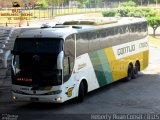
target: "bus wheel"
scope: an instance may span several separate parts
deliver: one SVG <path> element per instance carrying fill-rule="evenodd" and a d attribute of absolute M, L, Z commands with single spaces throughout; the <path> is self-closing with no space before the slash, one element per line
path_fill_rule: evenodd
<path fill-rule="evenodd" d="M 137 78 L 139 69 L 139 66 L 137 62 L 135 65 L 135 69 L 134 67 L 133 72 L 132 78 L 134 79 Z"/>
<path fill-rule="evenodd" d="M 83 92 L 85 92 L 84 87 L 83 81 L 82 83 L 81 81 L 79 88 L 79 90 L 77 100 L 79 102 L 83 102 L 85 93 Z"/>
<path fill-rule="evenodd" d="M 128 74 L 126 78 L 125 77 L 125 81 L 130 81 L 132 79 L 133 69 L 131 65 L 129 63 L 128 70 Z"/>

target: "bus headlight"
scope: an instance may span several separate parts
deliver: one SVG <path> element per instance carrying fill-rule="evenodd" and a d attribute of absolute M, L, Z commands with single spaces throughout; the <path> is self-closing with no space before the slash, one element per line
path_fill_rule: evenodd
<path fill-rule="evenodd" d="M 16 96 L 12 96 L 12 99 L 15 100 L 17 99 Z"/>
<path fill-rule="evenodd" d="M 61 101 L 61 97 L 58 97 L 54 99 L 58 102 Z"/>

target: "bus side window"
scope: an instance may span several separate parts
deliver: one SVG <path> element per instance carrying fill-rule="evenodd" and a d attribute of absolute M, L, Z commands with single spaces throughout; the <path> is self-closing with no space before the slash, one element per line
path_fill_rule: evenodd
<path fill-rule="evenodd" d="M 142 23 L 139 23 L 137 24 L 138 28 L 138 39 L 142 39 L 143 38 L 142 31 Z"/>
<path fill-rule="evenodd" d="M 98 34 L 100 33 L 96 32 L 91 32 L 87 35 L 91 38 L 89 41 L 89 52 L 93 52 L 99 50 L 100 48 L 100 41 L 98 37 L 100 36 Z"/>
<path fill-rule="evenodd" d="M 70 61 L 69 57 L 64 57 L 64 60 L 63 64 L 64 62 L 63 68 L 64 82 L 65 82 L 69 79 L 70 75 Z"/>
<path fill-rule="evenodd" d="M 72 35 L 68 36 L 65 40 L 64 45 L 64 49 L 65 55 L 70 57 L 72 57 L 70 56 L 75 57 L 75 44 L 74 35 Z"/>
<path fill-rule="evenodd" d="M 142 25 L 142 33 L 143 37 L 146 37 L 147 35 L 147 22 L 143 22 Z"/>
<path fill-rule="evenodd" d="M 100 36 L 100 40 L 99 38 L 100 44 L 100 48 L 102 49 L 108 47 L 109 43 L 108 45 L 109 36 L 108 38 L 107 33 L 108 30 L 106 29 L 104 29 L 99 32 Z"/>
<path fill-rule="evenodd" d="M 88 39 L 88 34 L 86 33 L 79 33 L 81 34 L 77 34 L 76 47 L 77 48 L 76 51 L 77 56 L 79 56 L 85 53 L 88 53 L 88 44 L 89 46 Z"/>
<path fill-rule="evenodd" d="M 130 26 L 130 40 L 132 41 L 136 40 L 137 36 L 136 38 L 137 35 L 136 34 L 136 25 L 132 24 Z"/>

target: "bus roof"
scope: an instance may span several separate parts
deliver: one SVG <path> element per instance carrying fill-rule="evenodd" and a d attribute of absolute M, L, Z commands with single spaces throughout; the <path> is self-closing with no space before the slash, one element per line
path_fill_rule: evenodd
<path fill-rule="evenodd" d="M 18 38 L 43 38 L 41 37 L 48 38 L 65 38 L 71 34 L 76 33 L 87 31 L 96 30 L 94 29 L 108 28 L 116 26 L 126 25 L 130 24 L 143 22 L 147 20 L 144 18 L 132 17 L 114 18 L 116 17 L 112 18 L 108 17 L 110 18 L 102 18 L 84 19 L 72 21 L 67 21 L 63 23 L 65 24 L 60 25 L 56 25 L 52 27 L 50 26 L 38 28 L 28 28 L 30 29 L 24 28 L 24 30 L 21 30 L 20 34 L 19 34 Z"/>

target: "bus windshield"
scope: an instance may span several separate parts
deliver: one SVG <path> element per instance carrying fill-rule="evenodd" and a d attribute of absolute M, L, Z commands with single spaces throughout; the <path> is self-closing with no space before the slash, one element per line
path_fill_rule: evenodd
<path fill-rule="evenodd" d="M 58 69 L 57 66 L 57 60 L 58 54 L 62 51 L 63 43 L 62 39 L 50 39 L 46 38 L 40 39 L 28 39 L 24 38 L 26 39 L 17 39 L 14 46 L 13 53 L 14 57 L 13 61 L 14 71 L 14 78 L 13 82 L 14 84 L 23 85 L 33 84 L 40 85 L 52 85 L 61 84 L 62 70 Z M 32 82 L 28 82 L 23 78 L 32 79 Z M 19 81 L 20 77 L 24 79 Z"/>

